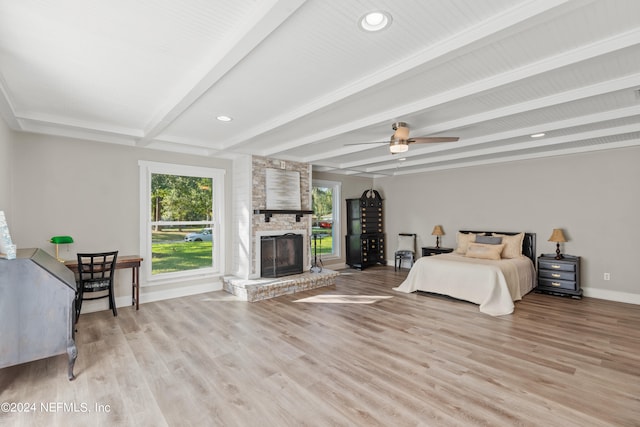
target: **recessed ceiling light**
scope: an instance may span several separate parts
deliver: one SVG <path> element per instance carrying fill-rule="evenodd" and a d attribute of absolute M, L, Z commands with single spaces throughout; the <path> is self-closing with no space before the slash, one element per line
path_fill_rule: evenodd
<path fill-rule="evenodd" d="M 388 27 L 392 23 L 392 18 L 390 14 L 386 12 L 382 11 L 374 11 L 366 14 L 360 18 L 359 23 L 360 28 L 366 31 L 370 32 L 374 32 L 382 30 Z"/>
<path fill-rule="evenodd" d="M 402 157 L 404 158 L 399 158 L 398 161 L 406 161 L 406 158 Z"/>
<path fill-rule="evenodd" d="M 217 116 L 217 120 L 224 122 L 229 122 L 233 120 L 231 117 L 223 115 L 219 115 L 221 116 Z"/>
<path fill-rule="evenodd" d="M 545 133 L 538 133 L 530 135 L 531 138 L 539 138 L 545 136 Z"/>

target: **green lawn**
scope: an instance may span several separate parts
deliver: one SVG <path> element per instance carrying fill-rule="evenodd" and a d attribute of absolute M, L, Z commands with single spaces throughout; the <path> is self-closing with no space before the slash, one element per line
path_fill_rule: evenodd
<path fill-rule="evenodd" d="M 212 242 L 186 242 L 183 240 L 186 233 L 192 230 L 180 232 L 174 231 L 162 231 L 153 233 L 152 252 L 152 274 L 175 272 L 210 267 L 212 262 Z"/>
<path fill-rule="evenodd" d="M 313 227 L 312 232 L 314 234 L 322 234 L 327 236 L 322 238 L 322 240 L 317 240 L 317 245 L 318 255 L 327 254 L 332 252 L 333 239 L 331 234 L 331 230 L 317 227 Z M 311 255 L 314 256 L 314 243 L 312 238 L 311 243 Z"/>
<path fill-rule="evenodd" d="M 153 232 L 152 245 L 152 274 L 166 273 L 204 268 L 211 266 L 212 258 L 212 242 L 184 242 L 184 236 L 193 230 L 181 231 L 169 231 L 164 230 L 157 232 Z M 328 254 L 332 252 L 332 242 L 331 230 L 313 227 L 313 234 L 329 234 L 318 241 L 318 255 Z M 311 256 L 314 255 L 313 239 L 311 242 Z"/>

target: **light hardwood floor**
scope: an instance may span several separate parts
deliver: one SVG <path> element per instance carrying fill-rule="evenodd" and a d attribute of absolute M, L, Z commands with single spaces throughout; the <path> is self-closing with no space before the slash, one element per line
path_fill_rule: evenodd
<path fill-rule="evenodd" d="M 255 303 L 239 302 L 223 291 L 141 305 L 139 312 L 121 307 L 117 319 L 108 311 L 81 315 L 76 338 L 79 351 L 75 382 L 66 380 L 66 355 L 0 370 L 0 402 L 37 404 L 34 413 L 0 413 L 0 425 L 7 426 L 164 426 L 476 426 L 640 426 L 640 306 L 586 298 L 579 300 L 536 294 L 527 295 L 511 316 L 493 317 L 480 313 L 476 305 L 437 296 L 398 293 L 390 289 L 403 281 L 407 271 L 395 272 L 389 267 L 375 267 L 364 271 L 344 270 L 334 286 Z M 326 295 L 346 295 L 337 302 L 295 302 L 303 297 Z M 371 304 L 356 304 L 358 296 L 387 296 Z"/>

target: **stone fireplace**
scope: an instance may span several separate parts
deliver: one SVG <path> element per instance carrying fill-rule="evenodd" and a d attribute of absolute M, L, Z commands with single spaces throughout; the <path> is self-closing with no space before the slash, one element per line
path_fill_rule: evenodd
<path fill-rule="evenodd" d="M 335 277 L 339 274 L 328 270 L 321 273 L 310 273 L 311 263 L 310 237 L 312 232 L 311 199 L 311 164 L 292 162 L 269 158 L 250 156 L 240 156 L 234 160 L 233 174 L 233 222 L 234 228 L 233 232 L 232 275 L 223 277 L 223 289 L 248 301 L 255 301 L 280 295 L 335 284 Z M 262 236 L 274 236 L 295 233 L 302 241 L 301 250 L 302 274 L 293 274 L 277 278 L 261 277 Z M 281 192 L 299 195 L 300 200 L 299 209 L 267 209 L 267 169 L 276 169 L 294 173 L 289 175 L 299 174 L 299 188 L 280 188 Z M 290 180 L 284 184 L 289 187 L 294 184 Z"/>
<path fill-rule="evenodd" d="M 302 235 L 302 254 L 303 270 L 308 270 L 310 266 L 310 247 L 309 236 L 311 235 L 312 219 L 311 215 L 298 215 L 291 213 L 257 214 L 253 212 L 270 208 L 267 203 L 268 196 L 267 179 L 267 170 L 280 170 L 290 172 L 297 172 L 299 176 L 298 188 L 288 188 L 290 193 L 299 194 L 300 198 L 298 211 L 311 211 L 311 164 L 295 162 L 285 162 L 275 159 L 252 157 L 252 173 L 251 188 L 252 192 L 251 213 L 253 213 L 251 220 L 251 233 L 252 257 L 250 278 L 261 278 L 261 238 L 265 236 L 283 235 L 289 233 Z"/>

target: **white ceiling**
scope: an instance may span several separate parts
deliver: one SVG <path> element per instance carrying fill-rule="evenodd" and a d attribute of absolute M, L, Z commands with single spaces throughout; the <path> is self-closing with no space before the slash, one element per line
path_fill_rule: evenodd
<path fill-rule="evenodd" d="M 351 0 L 0 0 L 0 112 L 12 129 L 215 157 L 251 154 L 312 163 L 315 169 L 350 174 L 366 172 L 369 176 L 401 174 L 613 148 L 640 144 L 640 0 Z M 401 120 L 411 125 L 411 136 L 459 136 L 458 143 L 415 144 L 403 155 L 390 155 L 387 144 L 344 145 L 358 142 L 389 141 L 392 123 Z M 391 27 L 375 34 L 358 28 L 359 17 L 372 10 L 384 10 L 393 16 Z M 226 124 L 215 119 L 219 114 L 234 117 Z M 546 132 L 545 138 L 531 139 L 530 133 Z"/>

